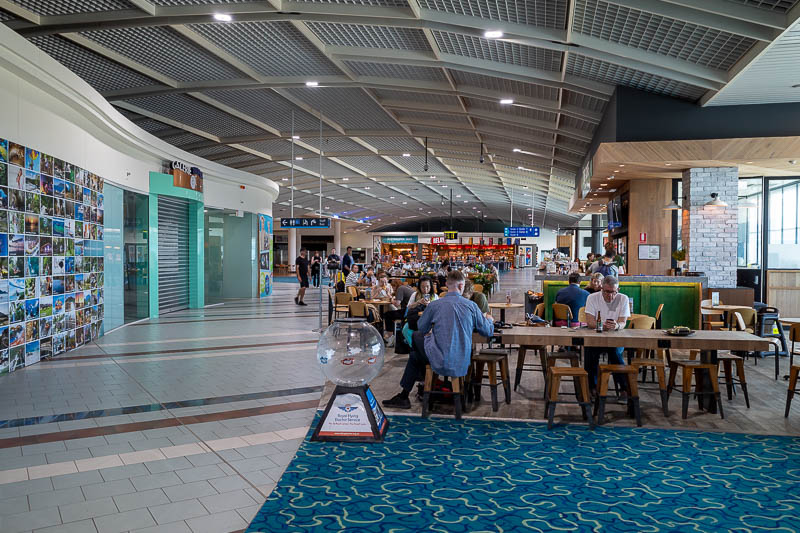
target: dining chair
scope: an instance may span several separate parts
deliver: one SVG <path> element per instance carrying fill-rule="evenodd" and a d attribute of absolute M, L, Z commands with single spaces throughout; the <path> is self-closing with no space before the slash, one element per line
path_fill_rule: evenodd
<path fill-rule="evenodd" d="M 722 327 L 725 325 L 724 321 L 718 320 L 711 320 L 711 317 L 722 317 L 723 312 L 709 309 L 705 309 L 702 307 L 711 306 L 712 302 L 711 298 L 706 300 L 702 300 L 700 306 L 700 310 L 702 329 L 712 329 L 715 327 Z M 721 300 L 719 303 L 722 304 Z"/>

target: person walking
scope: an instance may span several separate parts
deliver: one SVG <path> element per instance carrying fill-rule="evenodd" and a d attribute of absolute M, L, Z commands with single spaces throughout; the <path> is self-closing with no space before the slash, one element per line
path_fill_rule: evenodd
<path fill-rule="evenodd" d="M 321 257 L 318 252 L 315 252 L 311 260 L 311 280 L 314 287 L 317 288 L 320 286 L 321 270 Z"/>
<path fill-rule="evenodd" d="M 296 260 L 296 274 L 300 287 L 297 294 L 294 299 L 294 300 L 297 305 L 305 306 L 307 305 L 304 301 L 303 302 L 306 290 L 309 286 L 309 261 L 307 258 L 307 251 L 304 247 L 300 252 L 300 256 Z"/>

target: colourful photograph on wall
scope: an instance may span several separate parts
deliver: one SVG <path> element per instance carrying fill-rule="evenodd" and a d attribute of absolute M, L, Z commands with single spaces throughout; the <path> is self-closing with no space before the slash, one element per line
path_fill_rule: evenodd
<path fill-rule="evenodd" d="M 258 235 L 259 257 L 259 297 L 265 297 L 271 294 L 273 266 L 271 262 L 273 256 L 272 252 L 273 242 L 273 220 L 271 216 L 260 214 L 258 216 Z"/>

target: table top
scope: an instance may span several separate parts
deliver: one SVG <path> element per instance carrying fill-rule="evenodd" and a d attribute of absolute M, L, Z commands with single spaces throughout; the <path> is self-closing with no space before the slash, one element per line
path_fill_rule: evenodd
<path fill-rule="evenodd" d="M 599 333 L 587 328 L 576 329 L 549 327 L 519 327 L 515 327 L 497 332 L 503 343 L 540 346 L 545 345 L 554 345 L 565 346 L 582 344 L 591 347 L 618 347 L 652 349 L 666 348 L 683 349 L 747 350 L 752 351 L 770 350 L 774 339 L 763 338 L 744 332 L 698 330 L 692 335 L 684 337 L 668 336 L 661 330 L 640 330 L 628 329 Z M 669 341 L 669 346 L 665 346 L 665 341 Z"/>
<path fill-rule="evenodd" d="M 792 325 L 796 324 L 800 324 L 800 318 L 794 317 L 796 318 L 781 318 L 779 319 L 781 323 L 786 324 Z"/>
<path fill-rule="evenodd" d="M 701 306 L 701 309 L 705 310 L 722 311 L 734 311 L 740 309 L 751 309 L 750 307 L 741 305 L 731 305 L 721 304 L 716 306 L 706 305 Z"/>
<path fill-rule="evenodd" d="M 497 302 L 499 303 L 488 303 L 489 308 L 499 309 L 503 309 L 520 308 L 525 306 L 521 303 L 512 303 L 510 304 Z"/>
<path fill-rule="evenodd" d="M 376 300 L 372 299 L 374 300 L 361 300 L 365 303 L 376 305 L 388 305 L 392 303 L 392 301 L 391 300 L 381 299 Z"/>

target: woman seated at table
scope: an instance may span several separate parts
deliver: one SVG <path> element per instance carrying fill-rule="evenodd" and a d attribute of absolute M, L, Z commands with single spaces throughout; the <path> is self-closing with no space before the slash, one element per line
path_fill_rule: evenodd
<path fill-rule="evenodd" d="M 584 289 L 591 294 L 602 291 L 601 290 L 604 277 L 603 274 L 599 273 L 592 274 L 588 284 Z"/>
<path fill-rule="evenodd" d="M 373 267 L 368 267 L 366 271 L 366 275 L 358 281 L 359 285 L 370 287 L 374 287 L 378 285 L 378 281 Z"/>
<path fill-rule="evenodd" d="M 361 277 L 359 273 L 359 266 L 354 264 L 351 269 L 345 281 L 345 287 L 356 287 L 359 283 Z"/>
<path fill-rule="evenodd" d="M 466 280 L 462 295 L 466 298 L 476 303 L 483 314 L 490 313 L 487 298 L 483 293 L 474 291 L 474 284 L 472 280 Z"/>
<path fill-rule="evenodd" d="M 421 313 L 429 302 L 439 299 L 433 291 L 433 284 L 431 278 L 427 276 L 423 276 L 418 282 L 416 292 L 410 297 L 406 312 L 406 317 L 411 313 Z M 402 331 L 404 337 L 409 346 L 411 346 L 413 332 L 407 322 Z"/>
<path fill-rule="evenodd" d="M 387 274 L 385 272 L 381 272 L 377 277 L 377 284 L 376 288 L 372 292 L 374 299 L 387 300 L 391 300 L 394 292 L 392 286 L 389 282 Z"/>

